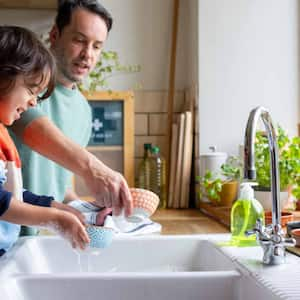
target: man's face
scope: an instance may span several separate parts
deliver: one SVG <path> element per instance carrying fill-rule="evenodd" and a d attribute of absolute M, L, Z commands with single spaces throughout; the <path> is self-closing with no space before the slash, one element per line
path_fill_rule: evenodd
<path fill-rule="evenodd" d="M 95 66 L 98 60 L 104 43 L 108 35 L 107 27 L 103 19 L 97 15 L 84 9 L 79 8 L 74 11 L 71 17 L 70 24 L 64 27 L 60 34 L 55 26 L 53 29 L 50 38 L 52 49 L 57 61 L 58 75 L 58 79 L 64 86 L 72 86 L 75 82 L 79 82 L 91 72 Z"/>

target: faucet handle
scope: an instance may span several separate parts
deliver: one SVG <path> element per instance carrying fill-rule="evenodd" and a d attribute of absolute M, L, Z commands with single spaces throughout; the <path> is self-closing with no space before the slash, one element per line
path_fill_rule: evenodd
<path fill-rule="evenodd" d="M 270 232 L 268 227 L 266 228 L 263 224 L 262 219 L 258 218 L 256 222 L 255 228 L 251 230 L 247 230 L 245 233 L 246 236 L 250 236 L 251 235 L 256 234 L 257 240 L 264 241 L 270 241 L 271 237 Z"/>
<path fill-rule="evenodd" d="M 283 240 L 284 246 L 288 247 L 292 247 L 296 245 L 296 240 L 293 238 L 283 238 Z"/>

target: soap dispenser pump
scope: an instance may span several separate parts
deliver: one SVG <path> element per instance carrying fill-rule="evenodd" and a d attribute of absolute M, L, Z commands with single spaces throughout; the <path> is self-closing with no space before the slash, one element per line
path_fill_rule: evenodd
<path fill-rule="evenodd" d="M 254 191 L 252 186 L 258 184 L 251 182 L 243 182 L 240 186 L 240 194 L 238 199 L 234 203 L 231 210 L 231 235 L 232 233 L 231 243 L 236 246 L 256 246 L 257 244 L 255 235 L 250 236 L 246 236 L 245 233 L 248 230 L 252 230 L 255 226 L 257 219 L 261 219 L 263 226 L 265 221 L 264 212 L 263 208 L 259 201 L 254 198 Z"/>

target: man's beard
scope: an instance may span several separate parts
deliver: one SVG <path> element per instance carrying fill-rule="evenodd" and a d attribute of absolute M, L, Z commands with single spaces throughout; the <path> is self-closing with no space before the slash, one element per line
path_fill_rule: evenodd
<path fill-rule="evenodd" d="M 69 66 L 68 62 L 64 53 L 61 49 L 56 48 L 53 52 L 55 57 L 58 71 L 66 80 L 72 83 L 78 83 L 82 82 L 83 78 L 79 78 L 75 75 L 73 75 L 71 71 L 68 70 L 68 66 Z"/>

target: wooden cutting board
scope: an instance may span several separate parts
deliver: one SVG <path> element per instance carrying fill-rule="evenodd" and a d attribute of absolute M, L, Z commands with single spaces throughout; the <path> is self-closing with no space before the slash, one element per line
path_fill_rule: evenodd
<path fill-rule="evenodd" d="M 300 256 L 300 248 L 298 247 L 287 247 L 287 249 L 286 247 L 287 251 L 298 256 Z"/>

